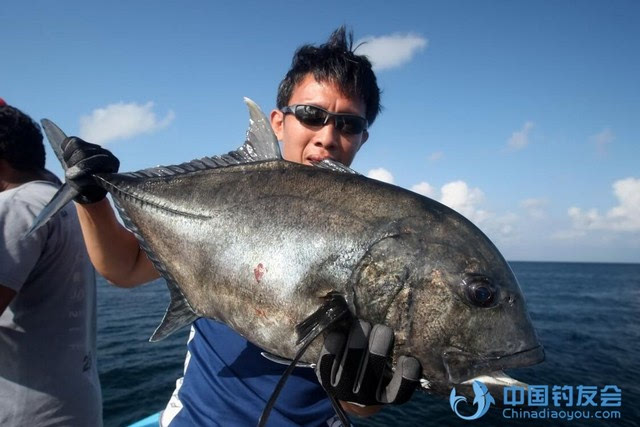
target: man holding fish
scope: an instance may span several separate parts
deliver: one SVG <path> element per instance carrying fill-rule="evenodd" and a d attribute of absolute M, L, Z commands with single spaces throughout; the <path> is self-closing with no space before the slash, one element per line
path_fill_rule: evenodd
<path fill-rule="evenodd" d="M 344 28 L 338 28 L 322 46 L 304 45 L 295 53 L 291 68 L 279 86 L 276 109 L 270 113 L 271 126 L 282 146 L 284 160 L 312 166 L 327 159 L 349 166 L 369 136 L 368 129 L 380 111 L 380 92 L 369 60 L 352 52 L 352 37 L 347 37 Z M 271 417 L 272 425 L 297 425 L 316 426 L 329 425 L 335 418 L 327 393 L 340 400 L 343 408 L 351 413 L 366 416 L 377 412 L 383 403 L 402 403 L 408 400 L 416 387 L 421 373 L 420 365 L 414 358 L 391 373 L 386 363 L 393 345 L 393 331 L 386 326 L 354 321 L 350 333 L 332 332 L 326 336 L 324 348 L 316 372 L 307 368 L 295 368 L 282 392 L 280 403 L 274 406 Z M 227 326 L 202 317 L 192 324 L 184 373 L 160 421 L 163 426 L 204 425 L 254 425 L 285 368 Z M 67 138 L 63 145 L 67 182 L 79 192 L 77 210 L 89 254 L 95 267 L 106 279 L 120 287 L 134 287 L 158 278 L 159 274 L 132 233 L 121 225 L 105 196 L 107 191 L 96 185 L 90 174 L 117 171 L 118 162 L 109 151 L 76 138 Z M 331 372 L 334 360 L 340 361 L 340 373 Z M 395 384 L 394 391 L 383 393 L 386 383 Z"/>

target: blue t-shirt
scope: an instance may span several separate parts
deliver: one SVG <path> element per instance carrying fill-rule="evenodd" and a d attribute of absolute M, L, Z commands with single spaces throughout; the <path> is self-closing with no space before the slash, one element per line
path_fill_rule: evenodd
<path fill-rule="evenodd" d="M 263 357 L 260 348 L 252 344 L 223 324 L 206 319 L 199 319 L 193 325 L 193 336 L 189 343 L 184 379 L 177 395 L 182 407 L 170 424 L 171 427 L 192 426 L 255 426 L 286 366 L 271 361 Z M 299 367 L 294 369 L 281 392 L 268 420 L 268 426 L 323 426 L 332 425 L 336 417 L 325 392 L 320 385 L 312 369 Z"/>

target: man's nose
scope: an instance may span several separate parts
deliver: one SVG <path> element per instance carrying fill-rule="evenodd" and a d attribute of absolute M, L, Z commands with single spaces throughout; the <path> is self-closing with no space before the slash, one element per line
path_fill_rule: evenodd
<path fill-rule="evenodd" d="M 314 146 L 321 147 L 329 151 L 335 150 L 338 146 L 339 139 L 340 135 L 340 131 L 336 128 L 334 120 L 330 120 L 316 132 Z"/>

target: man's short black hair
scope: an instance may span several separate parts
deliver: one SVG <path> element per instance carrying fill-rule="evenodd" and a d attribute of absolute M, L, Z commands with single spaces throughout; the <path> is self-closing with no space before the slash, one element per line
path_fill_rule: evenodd
<path fill-rule="evenodd" d="M 372 124 L 380 111 L 380 90 L 370 61 L 363 55 L 356 55 L 353 51 L 353 36 L 352 32 L 347 33 L 343 25 L 333 32 L 326 43 L 319 46 L 303 45 L 294 54 L 291 67 L 279 86 L 277 98 L 277 107 L 280 109 L 287 106 L 295 88 L 308 74 L 312 74 L 318 82 L 331 82 L 336 84 L 344 94 L 356 98 L 362 98 L 366 107 L 366 116 L 368 123 Z"/>
<path fill-rule="evenodd" d="M 0 108 L 0 159 L 6 160 L 14 169 L 22 171 L 33 171 L 45 168 L 45 152 L 43 142 L 43 137 L 39 127 L 32 119 L 17 108 L 7 105 L 2 105 Z"/>

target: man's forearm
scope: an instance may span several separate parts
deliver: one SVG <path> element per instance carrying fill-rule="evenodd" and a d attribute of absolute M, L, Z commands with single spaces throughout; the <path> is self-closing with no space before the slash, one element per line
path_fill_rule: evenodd
<path fill-rule="evenodd" d="M 133 287 L 157 278 L 159 275 L 140 247 L 134 235 L 120 224 L 110 204 L 106 198 L 96 203 L 90 204 L 76 204 L 78 214 L 86 246 L 93 265 L 100 274 L 115 285 L 123 287 Z"/>
<path fill-rule="evenodd" d="M 355 415 L 362 417 L 368 417 L 377 413 L 382 409 L 383 405 L 363 406 L 344 401 L 340 401 L 341 406 L 346 412 L 350 414 Z"/>

